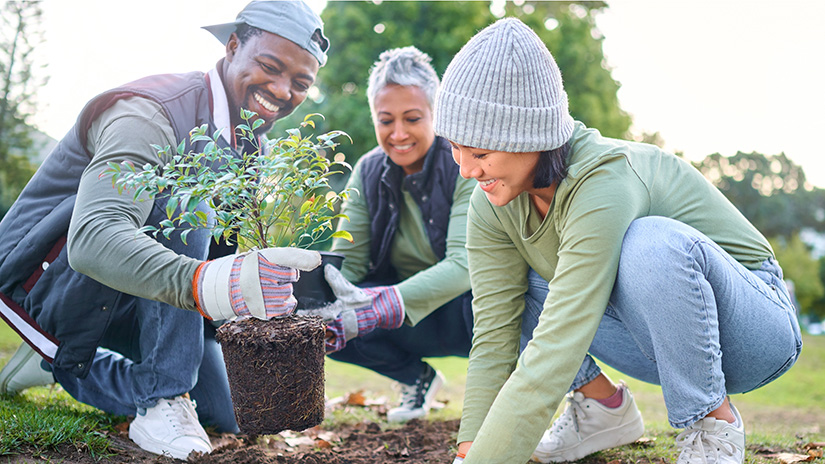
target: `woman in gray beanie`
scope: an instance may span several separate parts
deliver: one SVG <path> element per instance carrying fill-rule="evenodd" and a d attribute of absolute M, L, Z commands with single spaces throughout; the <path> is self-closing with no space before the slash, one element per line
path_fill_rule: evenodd
<path fill-rule="evenodd" d="M 616 385 L 601 372 L 591 355 L 631 377 L 661 385 L 671 426 L 685 429 L 678 435 L 679 463 L 742 463 L 744 459 L 744 425 L 727 395 L 753 390 L 779 377 L 794 364 L 802 347 L 799 329 L 780 268 L 766 239 L 690 164 L 654 146 L 606 138 L 571 118 L 559 70 L 549 51 L 534 32 L 517 19 L 502 19 L 475 35 L 452 60 L 437 96 L 435 132 L 449 141 L 463 177 L 478 180 L 468 215 L 467 245 L 473 294 L 474 332 L 456 462 L 493 463 L 552 462 L 577 460 L 595 451 L 635 441 L 643 432 L 643 421 L 625 384 Z M 545 303 L 538 312 L 523 304 L 525 295 L 539 296 Z M 559 419 L 545 432 L 558 405 L 567 391 L 567 407 Z M 519 350 L 520 335 L 532 339 Z"/>

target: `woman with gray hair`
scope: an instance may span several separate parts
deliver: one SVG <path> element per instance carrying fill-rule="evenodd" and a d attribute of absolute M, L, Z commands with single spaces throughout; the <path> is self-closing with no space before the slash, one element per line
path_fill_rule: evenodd
<path fill-rule="evenodd" d="M 330 286 L 347 308 L 329 324 L 327 350 L 333 359 L 363 366 L 399 382 L 402 387 L 401 404 L 388 412 L 388 420 L 398 422 L 426 416 L 444 380 L 440 373 L 423 361 L 421 357 L 468 356 L 472 332 L 471 297 L 465 245 L 467 208 L 475 182 L 461 177 L 447 140 L 435 136 L 433 128 L 433 106 L 439 80 L 428 55 L 411 46 L 384 51 L 371 70 L 367 92 L 378 146 L 359 159 L 347 185 L 360 191 L 343 205 L 342 212 L 349 217 L 337 226 L 353 235 L 353 242 L 337 239 L 331 249 L 346 256 L 341 272 L 329 265 L 325 270 Z"/>

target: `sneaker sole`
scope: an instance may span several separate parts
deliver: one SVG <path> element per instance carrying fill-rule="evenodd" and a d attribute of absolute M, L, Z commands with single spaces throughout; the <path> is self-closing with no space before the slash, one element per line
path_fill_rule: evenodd
<path fill-rule="evenodd" d="M 556 462 L 566 462 L 579 460 L 595 452 L 607 449 L 632 443 L 639 439 L 644 433 L 644 424 L 640 415 L 638 420 L 620 427 L 604 430 L 587 438 L 581 442 L 574 448 L 569 448 L 553 454 L 552 456 L 541 457 L 534 455 L 530 458 L 536 461 L 545 464 Z M 617 439 L 610 441 L 600 441 L 607 433 L 614 433 L 621 430 L 621 434 Z"/>
<path fill-rule="evenodd" d="M 156 440 L 152 438 L 140 427 L 135 427 L 133 422 L 129 428 L 129 438 L 141 448 L 149 452 L 170 457 L 177 459 L 186 461 L 189 454 L 195 449 L 185 450 L 172 447 L 167 443 Z M 208 453 L 212 449 L 202 451 Z"/>

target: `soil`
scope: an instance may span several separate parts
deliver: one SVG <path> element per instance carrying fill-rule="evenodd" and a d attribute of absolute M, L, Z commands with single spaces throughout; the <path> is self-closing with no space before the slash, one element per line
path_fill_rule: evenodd
<path fill-rule="evenodd" d="M 371 422 L 339 426 L 334 431 L 315 428 L 299 433 L 285 433 L 277 436 L 259 437 L 253 441 L 244 436 L 225 435 L 218 437 L 211 437 L 215 450 L 209 455 L 190 455 L 188 462 L 202 464 L 362 464 L 405 463 L 409 464 L 450 463 L 454 457 L 453 445 L 458 428 L 458 420 L 439 422 L 413 420 L 399 428 L 384 430 L 377 424 Z M 113 455 L 96 461 L 86 449 L 63 445 L 40 456 L 30 451 L 9 457 L 0 457 L 0 463 L 32 463 L 59 462 L 65 464 L 88 464 L 104 462 L 118 464 L 168 464 L 182 462 L 171 458 L 155 455 L 141 449 L 128 439 L 128 423 L 123 423 L 118 434 L 111 437 Z"/>
<path fill-rule="evenodd" d="M 324 338 L 326 326 L 320 316 L 294 316 L 266 321 L 252 318 L 225 324 L 218 329 L 216 337 L 221 346 L 227 371 L 235 415 L 241 432 L 251 436 L 275 434 L 285 430 L 301 431 L 315 426 L 323 422 L 325 405 L 324 394 Z"/>
<path fill-rule="evenodd" d="M 413 420 L 400 428 L 384 431 L 375 422 L 343 426 L 339 430 L 304 435 L 291 441 L 288 437 L 285 442 L 277 441 L 258 440 L 257 446 L 236 448 L 228 446 L 206 455 L 189 460 L 201 464 L 236 463 L 289 464 L 357 464 L 398 463 L 418 464 L 451 462 L 454 456 L 450 445 L 454 443 L 459 421 L 433 422 Z M 291 450 L 290 442 L 298 447 Z"/>
<path fill-rule="evenodd" d="M 210 437 L 215 451 L 207 455 L 190 454 L 188 462 L 195 464 L 375 464 L 395 463 L 416 464 L 449 464 L 455 457 L 454 445 L 459 424 L 459 420 L 441 421 L 413 420 L 403 426 L 389 429 L 372 422 L 339 425 L 332 429 L 313 428 L 300 433 L 288 432 L 252 439 L 247 436 L 223 435 Z M 39 464 L 50 462 L 65 464 L 174 464 L 182 461 L 149 453 L 139 448 L 128 437 L 128 421 L 116 426 L 117 432 L 110 435 L 110 456 L 94 458 L 84 446 L 76 447 L 64 443 L 42 454 L 27 450 L 13 456 L 0 456 L 0 464 L 12 463 Z M 819 456 L 820 462 L 825 442 L 807 443 L 803 441 L 790 448 L 772 448 L 757 444 L 748 444 L 748 453 L 756 464 L 775 464 L 798 463 Z M 660 457 L 648 457 L 631 456 L 628 449 L 619 448 L 605 453 L 598 453 L 581 460 L 576 464 L 669 464 Z M 644 437 L 629 448 L 646 448 L 652 445 L 653 439 Z"/>

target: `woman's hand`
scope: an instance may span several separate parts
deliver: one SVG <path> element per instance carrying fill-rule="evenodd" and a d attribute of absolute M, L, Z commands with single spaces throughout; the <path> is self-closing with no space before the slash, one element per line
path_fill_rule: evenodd
<path fill-rule="evenodd" d="M 471 441 L 466 441 L 468 442 L 463 442 L 459 443 L 458 448 L 457 456 L 453 462 L 453 464 L 462 464 L 466 455 L 469 450 L 472 443 Z"/>

